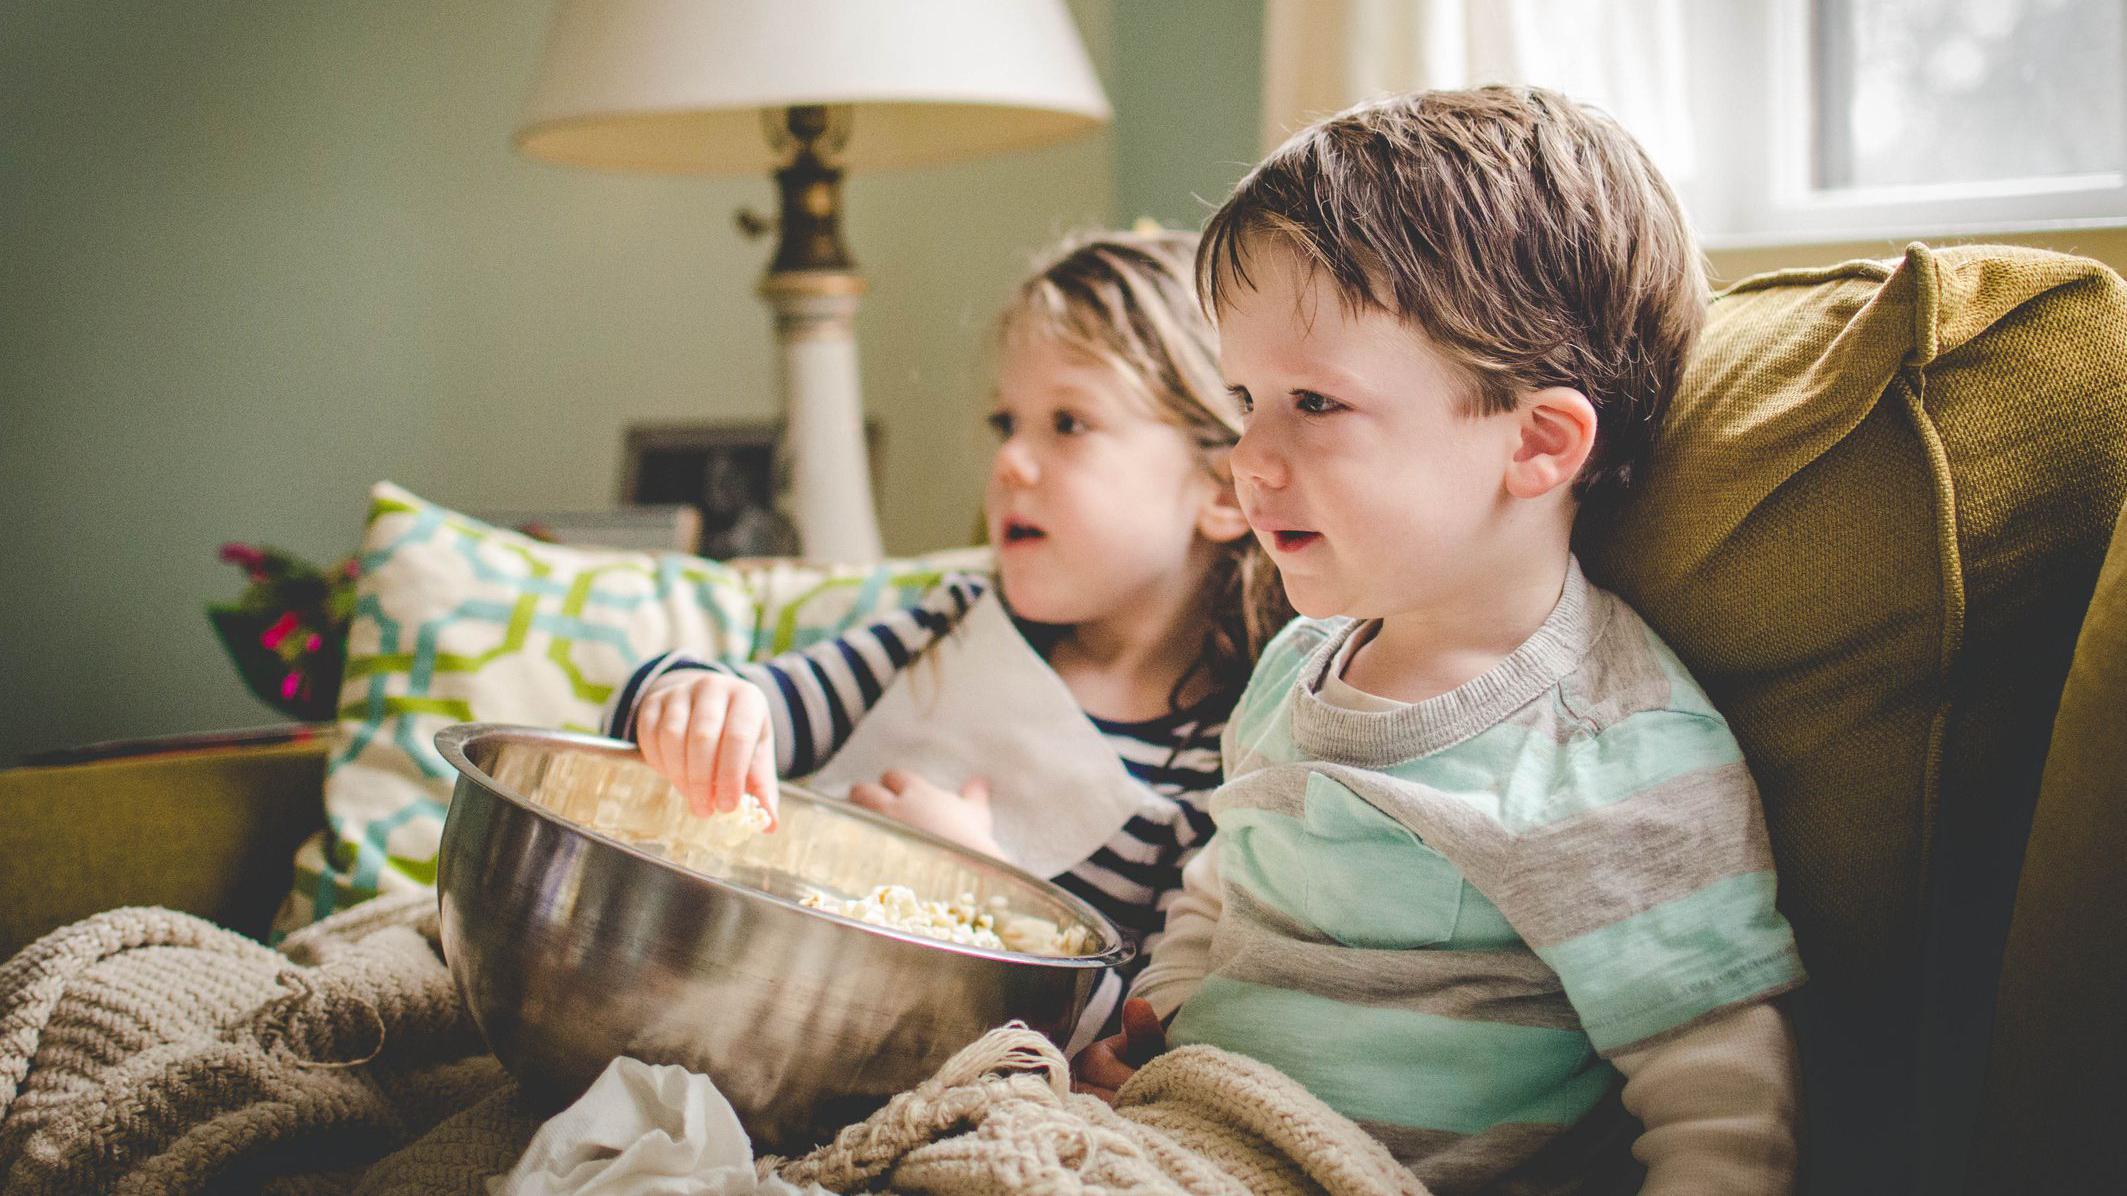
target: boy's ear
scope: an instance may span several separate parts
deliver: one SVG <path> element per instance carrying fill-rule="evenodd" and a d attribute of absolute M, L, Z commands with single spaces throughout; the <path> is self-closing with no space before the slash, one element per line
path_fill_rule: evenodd
<path fill-rule="evenodd" d="M 1594 404 L 1579 391 L 1568 387 L 1550 387 L 1523 393 L 1511 416 L 1516 422 L 1518 438 L 1504 479 L 1508 493 L 1517 498 L 1538 498 L 1572 482 L 1579 474 L 1595 445 L 1598 423 Z"/>
<path fill-rule="evenodd" d="M 1222 479 L 1218 481 L 1212 494 L 1205 502 L 1199 513 L 1196 526 L 1199 534 L 1214 543 L 1228 543 L 1253 533 L 1241 509 L 1232 481 Z"/>

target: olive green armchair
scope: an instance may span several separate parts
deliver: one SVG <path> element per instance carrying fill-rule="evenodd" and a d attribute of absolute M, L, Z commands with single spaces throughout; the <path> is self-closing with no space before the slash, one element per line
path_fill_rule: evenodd
<path fill-rule="evenodd" d="M 1662 431 L 1649 485 L 1626 506 L 1584 519 L 1582 553 L 1591 574 L 1632 601 L 1679 652 L 1731 720 L 1759 778 L 1781 876 L 1781 898 L 1813 977 L 1790 1001 L 1804 1048 L 1807 1192 L 2115 1191 L 2127 1178 L 2119 1080 L 2127 1060 L 2127 523 L 2127 285 L 2099 264 L 2031 250 L 1911 248 L 1903 260 L 1761 276 L 1724 293 Z M 45 930 L 115 904 L 169 904 L 259 934 L 287 886 L 294 845 L 320 824 L 321 744 L 0 773 L 0 955 Z"/>

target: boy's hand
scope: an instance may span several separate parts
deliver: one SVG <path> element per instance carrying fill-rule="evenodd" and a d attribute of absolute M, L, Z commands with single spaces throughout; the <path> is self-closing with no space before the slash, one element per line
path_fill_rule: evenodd
<path fill-rule="evenodd" d="M 994 839 L 994 822 L 989 802 L 989 784 L 981 777 L 970 779 L 957 794 L 903 770 L 895 769 L 885 772 L 878 783 L 859 783 L 852 786 L 847 797 L 855 804 L 1002 860 L 1004 854 Z"/>
<path fill-rule="evenodd" d="M 778 817 L 773 734 L 766 698 L 751 684 L 733 676 L 689 669 L 659 678 L 643 697 L 636 715 L 636 738 L 646 762 L 681 790 L 694 814 L 702 817 L 738 809 L 743 794 L 751 793 L 767 811 L 773 831 Z"/>
<path fill-rule="evenodd" d="M 1165 1030 L 1148 1001 L 1133 998 L 1125 1001 L 1122 1012 L 1122 1033 L 1098 1040 L 1086 1048 L 1073 1062 L 1073 1091 L 1096 1096 L 1113 1106 L 1117 1092 L 1141 1066 L 1166 1049 Z"/>

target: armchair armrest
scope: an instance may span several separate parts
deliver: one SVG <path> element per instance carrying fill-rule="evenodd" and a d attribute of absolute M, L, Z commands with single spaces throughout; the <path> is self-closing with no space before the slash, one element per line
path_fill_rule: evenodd
<path fill-rule="evenodd" d="M 250 935 L 263 936 L 289 883 L 297 844 L 323 825 L 322 778 L 330 741 L 312 740 L 278 745 L 226 748 L 56 766 L 0 770 L 0 961 L 50 930 L 103 910 L 130 905 L 158 905 L 195 914 Z"/>

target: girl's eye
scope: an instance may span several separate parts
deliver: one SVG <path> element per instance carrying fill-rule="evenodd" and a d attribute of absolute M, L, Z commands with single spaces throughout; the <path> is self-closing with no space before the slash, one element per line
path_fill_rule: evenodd
<path fill-rule="evenodd" d="M 1059 435 L 1072 436 L 1087 430 L 1087 425 L 1074 414 L 1068 411 L 1057 411 L 1053 418 L 1054 429 Z"/>
<path fill-rule="evenodd" d="M 1254 404 L 1251 396 L 1245 388 L 1237 386 L 1229 387 L 1229 395 L 1234 399 L 1243 415 L 1252 413 Z"/>
<path fill-rule="evenodd" d="M 1294 391 L 1296 409 L 1305 414 L 1314 415 L 1326 415 L 1342 406 L 1337 401 L 1311 391 Z"/>
<path fill-rule="evenodd" d="M 1010 439 L 1014 426 L 1013 418 L 1009 413 L 1002 411 L 996 411 L 988 415 L 985 422 L 999 439 Z"/>

